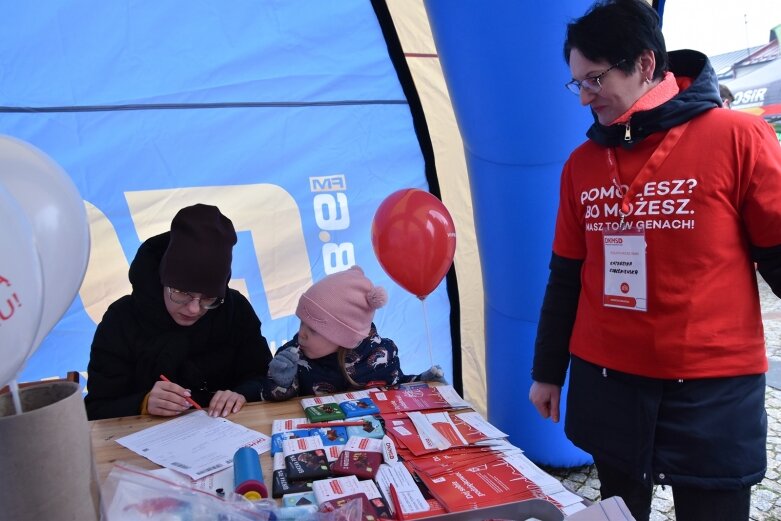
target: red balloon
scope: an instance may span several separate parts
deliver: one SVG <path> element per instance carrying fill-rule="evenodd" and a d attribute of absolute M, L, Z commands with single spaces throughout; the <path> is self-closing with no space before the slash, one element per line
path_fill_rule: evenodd
<path fill-rule="evenodd" d="M 441 201 L 433 195 L 425 191 L 417 189 L 403 189 L 389 195 L 379 206 L 372 222 L 372 245 L 381 266 L 392 279 L 406 290 L 422 299 L 429 295 L 438 285 L 444 277 L 452 264 L 456 246 L 456 235 L 452 217 Z"/>

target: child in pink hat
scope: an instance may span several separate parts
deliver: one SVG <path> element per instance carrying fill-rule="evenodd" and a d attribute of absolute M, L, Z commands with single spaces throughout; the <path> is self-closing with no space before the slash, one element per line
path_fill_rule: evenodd
<path fill-rule="evenodd" d="M 393 385 L 420 380 L 444 382 L 442 369 L 437 365 L 419 375 L 405 375 L 401 370 L 397 347 L 393 341 L 379 336 L 372 321 L 376 310 L 387 303 L 387 294 L 382 287 L 374 286 L 358 265 L 349 269 L 326 276 L 311 287 L 300 297 L 296 313 L 301 321 L 299 332 L 293 339 L 278 349 L 269 366 L 268 376 L 263 386 L 263 399 L 279 401 L 301 395 L 321 395 L 378 386 Z"/>

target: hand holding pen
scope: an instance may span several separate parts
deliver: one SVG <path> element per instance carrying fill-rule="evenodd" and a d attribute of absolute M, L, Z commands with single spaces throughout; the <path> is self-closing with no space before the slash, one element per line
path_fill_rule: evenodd
<path fill-rule="evenodd" d="M 178 415 L 192 407 L 202 409 L 191 397 L 190 391 L 171 381 L 163 375 L 160 375 L 161 379 L 155 383 L 149 394 L 147 405 L 147 409 L 150 414 L 161 416 L 174 416 Z"/>
<path fill-rule="evenodd" d="M 238 412 L 246 402 L 245 398 L 242 394 L 228 390 L 221 390 L 214 393 L 210 401 L 207 412 L 210 417 L 225 417 L 232 413 Z M 191 396 L 189 390 L 184 389 L 174 383 L 174 390 L 180 389 L 185 392 L 184 398 L 194 409 L 202 410 L 202 408 Z M 163 383 L 172 383 L 166 376 L 161 374 L 160 377 Z"/>

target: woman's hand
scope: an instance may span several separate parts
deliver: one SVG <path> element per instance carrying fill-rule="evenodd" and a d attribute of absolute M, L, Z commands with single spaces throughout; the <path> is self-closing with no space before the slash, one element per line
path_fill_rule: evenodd
<path fill-rule="evenodd" d="M 543 418 L 550 418 L 554 423 L 558 423 L 560 418 L 560 403 L 561 387 L 554 384 L 543 383 L 534 381 L 530 389 L 529 399 Z"/>
<path fill-rule="evenodd" d="M 190 392 L 186 389 L 172 382 L 161 381 L 157 381 L 150 392 L 147 403 L 147 410 L 149 414 L 161 416 L 175 416 L 192 407 L 185 397 L 190 397 Z"/>
<path fill-rule="evenodd" d="M 242 394 L 228 390 L 222 390 L 216 392 L 212 398 L 209 405 L 208 412 L 209 416 L 214 417 L 225 417 L 233 413 L 239 412 L 246 402 L 246 398 Z"/>

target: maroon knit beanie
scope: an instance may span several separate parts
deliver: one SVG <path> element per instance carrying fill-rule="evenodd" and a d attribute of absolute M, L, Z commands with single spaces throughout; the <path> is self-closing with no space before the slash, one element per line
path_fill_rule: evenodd
<path fill-rule="evenodd" d="M 385 305 L 387 301 L 387 294 L 383 288 L 372 284 L 359 266 L 354 266 L 349 269 L 328 275 L 309 288 L 301 297 L 297 306 L 296 315 L 313 330 L 339 346 L 350 349 L 357 347 L 369 334 L 375 310 Z"/>
<path fill-rule="evenodd" d="M 161 260 L 159 272 L 161 283 L 165 286 L 188 292 L 199 293 L 207 297 L 224 297 L 231 272 L 232 248 L 237 239 L 233 223 L 215 206 L 198 204 L 181 209 L 172 219 L 169 245 Z"/>

